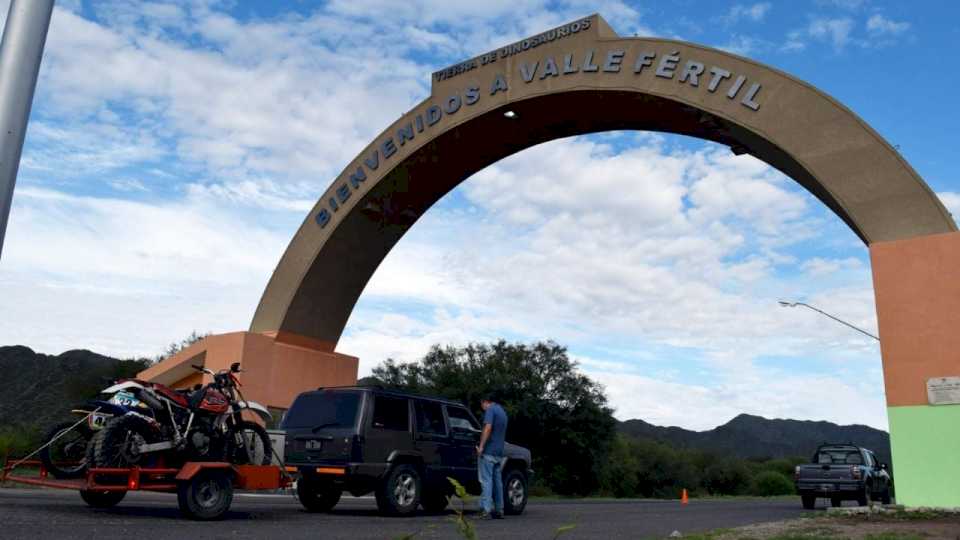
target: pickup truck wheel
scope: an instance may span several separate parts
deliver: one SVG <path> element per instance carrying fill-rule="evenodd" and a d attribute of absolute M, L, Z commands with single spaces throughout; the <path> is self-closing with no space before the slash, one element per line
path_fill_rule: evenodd
<path fill-rule="evenodd" d="M 816 501 L 816 497 L 812 495 L 802 495 L 801 497 L 803 509 L 812 510 L 815 508 Z"/>
<path fill-rule="evenodd" d="M 504 494 L 504 512 L 508 515 L 520 515 L 524 510 L 528 496 L 527 483 L 525 475 L 520 471 L 516 469 L 512 469 L 507 471 L 503 478 Z"/>
<path fill-rule="evenodd" d="M 419 472 L 412 464 L 399 464 L 391 469 L 376 491 L 376 502 L 380 512 L 387 515 L 402 516 L 410 516 L 415 512 L 420 502 L 421 494 L 421 480 Z"/>
<path fill-rule="evenodd" d="M 831 500 L 831 506 L 834 507 L 841 507 L 842 505 L 842 499 L 838 497 L 832 497 Z"/>
<path fill-rule="evenodd" d="M 857 501 L 858 505 L 862 507 L 869 505 L 871 499 L 870 495 L 871 495 L 869 486 L 865 485 L 862 491 L 858 494 Z"/>
<path fill-rule="evenodd" d="M 302 477 L 297 481 L 297 496 L 303 507 L 309 512 L 328 512 L 338 503 L 341 497 L 342 491 L 328 482 L 324 482 L 316 478 Z"/>

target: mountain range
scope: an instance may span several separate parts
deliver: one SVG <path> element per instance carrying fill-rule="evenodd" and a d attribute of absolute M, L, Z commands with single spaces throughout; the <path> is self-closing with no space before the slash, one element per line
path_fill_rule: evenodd
<path fill-rule="evenodd" d="M 770 419 L 747 414 L 740 414 L 725 424 L 708 431 L 692 431 L 677 427 L 661 427 L 636 419 L 620 422 L 617 428 L 620 432 L 633 437 L 657 440 L 678 448 L 703 450 L 736 457 L 757 459 L 812 456 L 818 445 L 826 442 L 833 443 L 850 442 L 874 451 L 881 462 L 890 463 L 890 445 L 888 433 L 865 425 L 839 425 L 824 421 L 807 421 L 784 419 Z"/>
<path fill-rule="evenodd" d="M 0 428 L 21 428 L 44 431 L 59 421 L 68 419 L 70 410 L 94 396 L 113 379 L 132 376 L 146 367 L 146 362 L 139 360 L 120 360 L 84 350 L 71 350 L 56 356 L 37 353 L 25 346 L 6 346 L 0 349 Z"/>

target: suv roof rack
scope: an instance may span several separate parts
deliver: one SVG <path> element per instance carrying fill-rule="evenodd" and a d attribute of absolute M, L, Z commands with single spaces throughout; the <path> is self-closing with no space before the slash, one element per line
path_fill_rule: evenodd
<path fill-rule="evenodd" d="M 466 406 L 461 402 L 456 400 L 438 396 L 434 396 L 419 394 L 395 388 L 391 388 L 381 384 L 363 384 L 361 385 L 325 386 L 318 387 L 316 391 L 325 390 L 341 389 L 376 390 L 385 393 L 399 396 L 429 400 L 453 404 L 460 406 Z"/>
<path fill-rule="evenodd" d="M 315 390 L 342 389 L 372 388 L 383 390 L 388 390 L 388 388 L 381 384 L 356 384 L 352 385 L 328 386 L 320 386 Z"/>

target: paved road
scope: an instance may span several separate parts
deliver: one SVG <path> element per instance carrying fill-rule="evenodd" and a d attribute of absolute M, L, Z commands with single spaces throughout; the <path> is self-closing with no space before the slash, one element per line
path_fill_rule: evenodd
<path fill-rule="evenodd" d="M 326 539 L 389 539 L 420 531 L 417 539 L 458 538 L 449 513 L 442 515 L 420 515 L 409 518 L 385 518 L 377 515 L 373 499 L 344 498 L 331 514 L 311 514 L 304 512 L 293 497 L 282 495 L 238 494 L 225 521 L 207 523 L 188 521 L 180 517 L 174 495 L 133 492 L 116 507 L 108 510 L 91 509 L 82 502 L 76 492 L 56 490 L 0 489 L 0 538 L 42 540 L 65 539 L 122 539 L 126 540 L 215 538 Z M 675 501 L 567 501 L 530 503 L 524 515 L 499 521 L 475 522 L 481 539 L 550 539 L 558 526 L 574 522 L 578 527 L 561 537 L 566 540 L 581 538 L 663 538 L 675 530 L 687 533 L 797 517 L 804 514 L 799 499 L 755 500 L 738 499 L 705 501 L 693 500 L 685 508 Z"/>

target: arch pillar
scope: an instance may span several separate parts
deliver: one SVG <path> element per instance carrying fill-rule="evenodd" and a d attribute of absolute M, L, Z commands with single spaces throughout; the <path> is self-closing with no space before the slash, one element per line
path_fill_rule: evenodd
<path fill-rule="evenodd" d="M 139 373 L 139 378 L 178 388 L 189 388 L 195 384 L 212 382 L 212 377 L 198 372 L 190 366 L 196 365 L 216 371 L 229 368 L 233 362 L 240 362 L 242 371 L 239 378 L 243 386 L 241 390 L 246 398 L 269 407 L 279 422 L 277 414 L 288 408 L 296 396 L 303 391 L 323 386 L 345 386 L 355 384 L 357 379 L 358 358 L 333 351 L 332 345 L 310 338 L 284 332 L 274 333 L 235 332 L 209 336 Z"/>
<path fill-rule="evenodd" d="M 960 377 L 960 232 L 871 244 L 870 249 L 881 348 L 897 502 L 909 506 L 960 507 L 960 404 L 931 404 L 927 390 L 928 380 L 946 377 Z"/>

